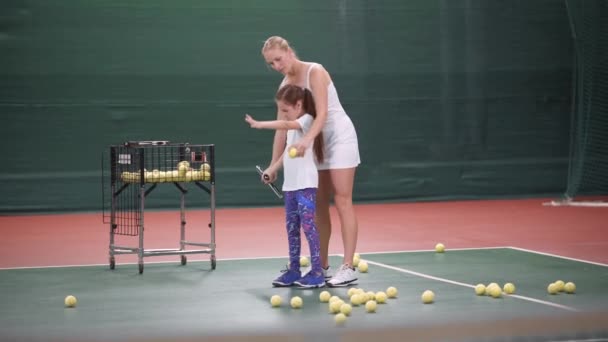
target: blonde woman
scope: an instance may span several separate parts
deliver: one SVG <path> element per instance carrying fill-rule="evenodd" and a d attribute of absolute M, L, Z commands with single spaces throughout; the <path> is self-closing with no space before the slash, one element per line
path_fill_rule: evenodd
<path fill-rule="evenodd" d="M 340 219 L 344 253 L 342 264 L 335 273 L 326 283 L 330 286 L 348 286 L 358 281 L 353 262 L 358 233 L 358 224 L 352 200 L 355 172 L 360 162 L 357 135 L 352 122 L 340 103 L 336 89 L 329 74 L 322 65 L 316 63 L 301 61 L 285 38 L 274 36 L 266 40 L 262 49 L 263 58 L 270 67 L 284 76 L 279 88 L 284 85 L 291 84 L 310 90 L 313 96 L 317 115 L 307 133 L 297 142 L 291 145 L 297 149 L 297 156 L 303 156 L 305 152 L 313 143 L 316 136 L 322 132 L 324 143 L 324 161 L 318 164 L 318 186 L 316 216 L 316 221 L 320 236 L 320 250 L 321 260 L 326 276 L 329 268 L 328 257 L 329 242 L 332 230 L 329 207 L 332 197 Z M 274 139 L 271 166 L 280 158 L 286 146 L 286 131 L 276 131 Z M 270 169 L 265 172 L 270 176 L 270 181 L 274 181 L 278 174 Z M 277 114 L 277 120 L 285 120 L 280 110 Z"/>

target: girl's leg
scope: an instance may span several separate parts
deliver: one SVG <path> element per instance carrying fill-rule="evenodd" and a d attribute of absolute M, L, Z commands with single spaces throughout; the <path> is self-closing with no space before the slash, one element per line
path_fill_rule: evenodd
<path fill-rule="evenodd" d="M 317 189 L 313 188 L 309 188 L 297 191 L 298 203 L 301 225 L 303 231 L 307 239 L 310 250 L 311 260 L 311 271 L 317 276 L 322 275 L 322 268 L 320 258 L 320 250 L 319 235 L 315 223 L 315 211 L 316 195 Z"/>
<path fill-rule="evenodd" d="M 328 259 L 330 237 L 331 235 L 330 204 L 332 189 L 330 174 L 330 170 L 321 170 L 318 172 L 319 176 L 319 182 L 317 191 L 315 219 L 316 219 L 316 226 L 319 233 L 320 247 L 320 254 L 321 264 L 323 268 L 327 268 L 329 264 Z"/>
<path fill-rule="evenodd" d="M 301 237 L 300 232 L 300 218 L 298 209 L 297 192 L 293 191 L 286 191 L 284 194 L 285 203 L 286 223 L 287 234 L 289 250 L 289 270 L 299 270 L 300 268 Z"/>
<path fill-rule="evenodd" d="M 344 249 L 344 259 L 342 263 L 352 267 L 353 257 L 356 249 L 358 234 L 358 224 L 352 200 L 353 188 L 356 167 L 348 169 L 333 169 L 329 171 L 334 193 L 334 202 L 339 215 Z"/>

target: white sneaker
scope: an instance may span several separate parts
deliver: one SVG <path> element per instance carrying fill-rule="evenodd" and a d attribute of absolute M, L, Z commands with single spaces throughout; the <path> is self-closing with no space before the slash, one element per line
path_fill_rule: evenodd
<path fill-rule="evenodd" d="M 344 263 L 338 270 L 336 274 L 329 280 L 328 279 L 327 284 L 331 287 L 340 287 L 347 286 L 353 284 L 357 281 L 355 269 L 350 267 Z"/>

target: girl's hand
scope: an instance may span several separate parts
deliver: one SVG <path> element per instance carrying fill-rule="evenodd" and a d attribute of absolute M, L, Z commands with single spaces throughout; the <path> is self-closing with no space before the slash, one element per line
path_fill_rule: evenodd
<path fill-rule="evenodd" d="M 262 175 L 261 178 L 262 182 L 266 184 L 274 182 L 277 178 L 277 174 L 276 170 L 273 169 L 275 168 L 270 167 L 265 170 L 264 170 Z"/>
<path fill-rule="evenodd" d="M 249 124 L 251 128 L 259 128 L 259 124 L 258 121 L 254 120 L 249 114 L 246 114 L 245 117 L 245 121 Z"/>

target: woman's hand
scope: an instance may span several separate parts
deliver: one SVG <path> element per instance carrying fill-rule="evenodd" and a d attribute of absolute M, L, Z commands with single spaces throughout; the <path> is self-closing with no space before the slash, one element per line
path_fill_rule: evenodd
<path fill-rule="evenodd" d="M 259 128 L 259 122 L 255 120 L 248 114 L 246 114 L 245 117 L 245 121 L 249 124 L 251 128 Z"/>

